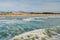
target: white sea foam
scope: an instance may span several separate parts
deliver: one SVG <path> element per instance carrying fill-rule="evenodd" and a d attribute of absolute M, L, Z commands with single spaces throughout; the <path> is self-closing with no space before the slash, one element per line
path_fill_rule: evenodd
<path fill-rule="evenodd" d="M 31 18 L 26 18 L 21 21 L 24 21 L 29 22 L 30 21 L 40 21 L 44 22 L 44 20 L 38 19 L 41 17 L 33 17 Z M 37 19 L 38 20 L 36 20 L 36 19 Z"/>
<path fill-rule="evenodd" d="M 41 18 L 44 19 L 48 19 L 48 17 L 34 17 L 39 19 Z"/>
<path fill-rule="evenodd" d="M 5 19 L 6 17 L 3 17 L 3 18 L 1 17 L 0 19 L 2 20 L 0 20 L 0 23 L 1 24 L 0 27 L 2 27 L 6 23 L 6 24 L 16 24 L 16 23 L 21 23 L 21 24 L 24 24 L 25 23 L 26 24 L 27 22 L 30 22 L 30 21 L 38 21 L 38 22 L 48 22 L 43 19 L 48 19 L 48 18 L 60 18 L 60 17 L 53 17 L 52 15 L 51 17 L 27 17 L 27 18 L 23 18 L 21 20 L 19 20 L 15 18 L 14 19 L 10 19 L 10 20 L 8 19 L 9 20 Z M 27 34 L 30 34 L 31 33 L 32 34 L 42 35 L 40 36 L 40 38 L 46 36 L 41 33 L 44 31 L 44 29 L 40 29 L 40 31 L 39 31 L 38 30 L 36 31 L 35 29 L 34 31 L 28 32 L 27 33 L 23 33 L 24 34 L 18 35 L 18 36 L 15 36 L 19 38 L 19 36 L 22 36 L 23 35 L 24 36 L 24 35 L 26 36 Z M 57 35 L 56 36 L 54 36 L 52 38 L 48 38 L 52 40 L 59 40 L 60 37 L 59 37 Z M 51 25 L 55 25 L 56 24 L 56 26 L 59 21 L 56 21 L 55 20 L 51 22 Z M 18 28 L 21 28 L 22 30 L 25 30 L 22 27 L 20 27 L 20 25 L 18 25 L 19 27 L 16 28 L 13 27 L 13 29 L 18 30 Z M 9 38 L 7 38 L 5 40 L 8 39 L 9 40 L 10 37 L 8 36 Z M 9 29 L 10 29 L 9 26 L 6 26 Z M 25 27 L 25 25 L 22 26 Z M 36 25 L 36 27 L 39 25 Z M 29 26 L 28 24 L 27 26 Z M 0 40 L 2 40 L 1 38 Z M 56 23 L 56 22 L 58 22 Z M 3 24 L 3 23 L 5 23 Z M 56 37 L 57 36 L 57 38 Z M 4 20 L 3 19 L 4 19 Z M 50 23 L 50 22 L 49 23 Z M 1 23 L 2 23 L 2 24 Z M 26 35 L 25 34 L 26 34 Z M 59 34 L 60 35 L 60 34 Z M 14 37 L 15 38 L 15 37 Z M 56 39 L 55 38 L 56 38 Z"/>
<path fill-rule="evenodd" d="M 34 19 L 32 18 L 25 18 L 27 19 L 23 19 L 23 21 L 30 21 Z"/>
<path fill-rule="evenodd" d="M 40 19 L 42 18 L 43 19 L 54 18 L 60 18 L 60 17 L 50 16 L 51 17 L 47 16 L 49 17 L 32 17 L 24 18 L 21 20 L 14 19 L 12 20 L 0 20 L 0 23 L 11 23 L 9 24 L 14 23 L 16 23 L 19 22 L 17 23 L 21 22 L 19 23 L 25 22 L 34 21 L 45 21 Z M 7 18 L 5 17 L 0 17 L 3 18 Z M 36 20 L 36 19 L 37 19 L 38 20 Z"/>
<path fill-rule="evenodd" d="M 38 30 L 30 31 L 30 32 L 27 32 L 14 37 L 14 38 L 11 39 L 14 40 L 15 39 L 21 40 L 20 38 L 23 37 L 24 39 L 21 39 L 24 40 L 24 39 L 31 39 L 27 37 L 28 35 L 29 37 L 31 36 L 31 38 L 37 36 L 38 38 L 37 39 L 35 38 L 34 40 L 43 40 L 43 39 L 46 39 L 46 40 L 60 40 L 60 34 L 57 33 L 57 32 L 54 31 L 50 31 L 52 33 L 46 34 L 47 33 L 45 29 L 38 29 Z M 51 36 L 48 35 L 50 34 Z M 48 30 L 47 30 L 48 31 Z M 44 34 L 45 33 L 45 34 Z M 55 34 L 55 35 L 54 35 Z M 30 36 L 29 36 L 30 35 Z"/>
<path fill-rule="evenodd" d="M 0 20 L 0 23 L 12 24 L 17 23 L 22 23 L 22 21 L 18 20 Z"/>

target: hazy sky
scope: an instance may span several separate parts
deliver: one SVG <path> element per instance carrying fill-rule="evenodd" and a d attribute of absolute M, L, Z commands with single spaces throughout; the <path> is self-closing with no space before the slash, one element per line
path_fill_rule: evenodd
<path fill-rule="evenodd" d="M 27 11 L 38 12 L 60 12 L 60 0 L 0 0 L 0 11 L 9 11 L 7 10 L 12 11 L 20 11 L 18 10 L 22 11 L 26 11 L 29 12 Z"/>

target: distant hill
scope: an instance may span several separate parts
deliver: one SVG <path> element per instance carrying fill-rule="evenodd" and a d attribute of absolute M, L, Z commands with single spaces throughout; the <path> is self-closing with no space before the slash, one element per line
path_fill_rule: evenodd
<path fill-rule="evenodd" d="M 59 13 L 47 12 L 38 13 L 37 11 L 37 13 L 33 12 L 30 12 L 30 14 L 60 14 L 60 13 Z"/>
<path fill-rule="evenodd" d="M 60 14 L 60 13 L 56 13 L 50 12 L 29 12 L 19 11 L 15 12 L 17 11 L 13 12 L 0 12 L 0 14 L 18 14 L 22 13 L 29 14 L 27 13 L 32 14 Z"/>

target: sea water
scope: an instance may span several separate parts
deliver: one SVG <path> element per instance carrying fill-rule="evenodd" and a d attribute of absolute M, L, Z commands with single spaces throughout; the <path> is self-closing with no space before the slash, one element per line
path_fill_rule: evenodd
<path fill-rule="evenodd" d="M 47 16 L 43 17 L 44 16 L 38 17 L 39 16 L 35 17 L 30 17 L 26 16 L 28 17 L 0 17 L 0 40 L 12 40 L 10 39 L 17 35 L 30 31 L 38 29 L 49 28 L 56 27 L 60 26 L 60 17 L 50 16 L 49 16 L 45 17 Z"/>

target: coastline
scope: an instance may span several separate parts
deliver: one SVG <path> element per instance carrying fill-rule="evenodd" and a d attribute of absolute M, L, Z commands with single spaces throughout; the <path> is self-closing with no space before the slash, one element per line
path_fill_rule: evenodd
<path fill-rule="evenodd" d="M 26 14 L 22 13 L 18 14 L 17 13 L 15 14 L 0 14 L 0 16 L 60 16 L 60 14 L 28 14 L 24 13 Z"/>

